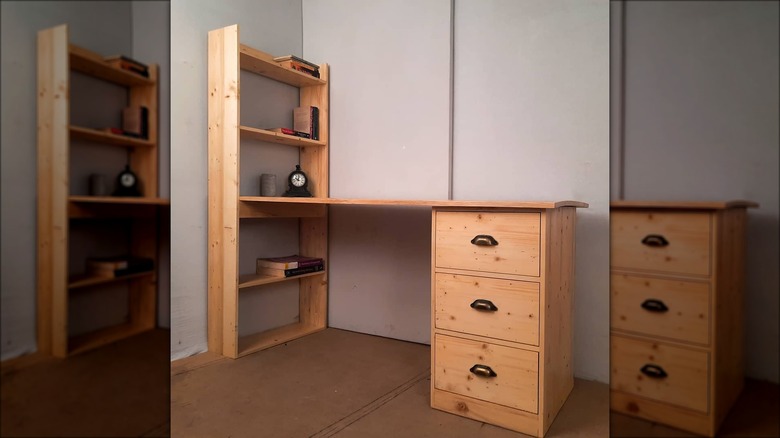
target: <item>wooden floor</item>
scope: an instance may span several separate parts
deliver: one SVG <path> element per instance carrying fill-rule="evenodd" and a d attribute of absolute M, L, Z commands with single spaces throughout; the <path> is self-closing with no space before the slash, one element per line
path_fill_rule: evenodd
<path fill-rule="evenodd" d="M 430 346 L 332 329 L 328 329 L 298 340 L 235 360 L 219 358 L 206 354 L 174 364 L 171 380 L 171 428 L 174 437 L 361 437 L 508 437 L 521 437 L 525 435 L 432 409 L 429 405 L 430 383 Z M 548 433 L 548 437 L 608 437 L 608 385 L 576 379 L 574 390 Z"/>
<path fill-rule="evenodd" d="M 169 435 L 170 380 L 170 337 L 168 331 L 158 329 L 88 352 L 65 359 L 44 358 L 31 355 L 3 362 L 0 387 L 0 437 L 108 437 L 131 436 L 160 437 Z"/>

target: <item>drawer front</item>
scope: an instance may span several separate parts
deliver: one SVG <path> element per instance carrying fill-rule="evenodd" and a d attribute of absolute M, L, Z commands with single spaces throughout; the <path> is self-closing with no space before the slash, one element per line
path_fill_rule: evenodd
<path fill-rule="evenodd" d="M 686 342 L 709 344 L 710 322 L 710 292 L 708 283 L 660 279 L 628 275 L 612 274 L 610 286 L 611 290 L 611 328 L 630 331 L 653 336 L 664 337 Z"/>
<path fill-rule="evenodd" d="M 537 283 L 438 273 L 435 276 L 435 328 L 450 330 L 533 345 L 539 345 L 539 284 Z"/>
<path fill-rule="evenodd" d="M 539 276 L 540 230 L 540 213 L 449 212 L 438 212 L 436 216 L 435 257 L 437 267 L 470 270 L 484 272 L 534 276 Z"/>
<path fill-rule="evenodd" d="M 538 413 L 538 353 L 530 351 L 436 334 L 434 351 L 435 357 L 434 384 L 435 388 L 533 413 Z"/>
<path fill-rule="evenodd" d="M 610 363 L 612 370 L 610 384 L 612 389 L 704 413 L 708 412 L 709 353 L 687 349 L 658 342 L 652 342 L 622 337 L 613 334 L 611 338 Z"/>
<path fill-rule="evenodd" d="M 710 274 L 711 240 L 711 222 L 710 213 L 613 211 L 610 215 L 611 233 L 611 266 L 615 268 L 631 269 L 706 276 Z"/>

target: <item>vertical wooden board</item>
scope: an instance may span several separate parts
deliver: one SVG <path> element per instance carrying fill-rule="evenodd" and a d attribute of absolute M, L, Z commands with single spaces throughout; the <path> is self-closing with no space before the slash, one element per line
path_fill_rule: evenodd
<path fill-rule="evenodd" d="M 69 153 L 69 119 L 68 110 L 69 88 L 68 31 L 67 26 L 63 25 L 39 32 L 38 40 L 38 227 L 38 349 L 43 353 L 65 358 L 67 354 L 67 248 L 68 225 L 67 212 Z"/>
<path fill-rule="evenodd" d="M 304 326 L 315 328 L 325 328 L 327 324 L 328 262 L 327 256 L 328 248 L 328 217 L 326 216 L 315 218 L 300 218 L 299 223 L 299 248 L 302 255 L 324 258 L 325 262 L 325 274 L 321 276 L 315 276 L 300 279 L 299 300 L 299 317 Z"/>
<path fill-rule="evenodd" d="M 155 82 L 151 85 L 134 86 L 129 89 L 129 106 L 145 106 L 148 110 L 148 127 L 149 139 L 156 146 L 152 148 L 136 148 L 131 150 L 130 166 L 139 178 L 143 197 L 158 197 L 158 160 L 159 149 L 158 126 L 158 65 L 149 65 L 149 79 Z"/>
<path fill-rule="evenodd" d="M 307 174 L 311 180 L 310 191 L 316 197 L 329 197 L 329 96 L 329 84 L 300 88 L 300 106 L 315 106 L 319 108 L 320 133 L 319 139 L 325 143 L 326 147 L 305 147 L 300 149 L 300 161 L 302 168 Z M 320 78 L 327 82 L 329 75 L 329 64 L 321 64 L 320 69 Z"/>
<path fill-rule="evenodd" d="M 208 339 L 210 351 L 232 357 L 237 357 L 238 311 L 238 210 L 239 170 L 238 166 L 239 152 L 239 96 L 238 25 L 208 32 L 208 102 L 209 214 L 208 285 L 209 289 L 208 308 Z"/>
<path fill-rule="evenodd" d="M 430 352 L 430 363 L 432 375 L 430 381 L 430 403 L 431 407 L 435 407 L 435 366 L 436 362 L 435 349 L 435 311 L 436 307 L 435 290 L 435 271 L 436 249 L 436 225 L 437 209 L 433 208 L 431 211 L 431 262 L 430 266 L 431 272 L 431 318 L 430 341 L 431 345 Z"/>
<path fill-rule="evenodd" d="M 714 220 L 717 227 L 714 258 L 716 276 L 713 280 L 714 287 L 714 311 L 715 317 L 713 354 L 714 358 L 711 384 L 713 419 L 712 430 L 716 431 L 723 421 L 742 390 L 744 383 L 744 349 L 743 345 L 744 301 L 745 242 L 747 213 L 745 208 L 735 208 L 716 212 Z"/>
<path fill-rule="evenodd" d="M 155 266 L 155 274 L 150 277 L 143 277 L 132 281 L 130 285 L 129 303 L 130 321 L 133 326 L 140 329 L 150 329 L 156 327 L 157 279 L 157 226 L 156 219 L 140 219 L 133 221 L 131 229 L 131 255 L 153 259 Z"/>
<path fill-rule="evenodd" d="M 545 345 L 543 351 L 545 356 L 544 377 L 544 389 L 543 432 L 547 431 L 573 388 L 573 366 L 572 355 L 573 339 L 572 320 L 574 269 L 574 260 L 576 212 L 571 206 L 554 210 L 546 210 L 551 217 L 547 246 L 551 253 L 549 259 L 549 268 L 546 274 L 545 303 Z"/>

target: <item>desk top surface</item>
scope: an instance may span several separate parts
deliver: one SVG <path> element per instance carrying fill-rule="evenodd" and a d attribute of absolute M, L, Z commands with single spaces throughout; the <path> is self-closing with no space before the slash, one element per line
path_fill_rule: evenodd
<path fill-rule="evenodd" d="M 242 196 L 238 199 L 243 202 L 303 204 L 350 205 L 377 206 L 409 206 L 432 207 L 443 207 L 498 208 L 551 209 L 563 207 L 588 208 L 588 203 L 573 201 L 482 201 L 456 200 L 408 200 L 374 199 L 328 198 L 263 197 L 253 196 Z"/>
<path fill-rule="evenodd" d="M 734 208 L 758 208 L 759 204 L 751 201 L 743 200 L 715 201 L 651 201 L 629 200 L 620 200 L 610 202 L 610 208 L 621 209 L 626 209 L 633 208 L 638 209 L 642 208 L 653 209 L 675 209 L 698 210 L 714 210 Z"/>

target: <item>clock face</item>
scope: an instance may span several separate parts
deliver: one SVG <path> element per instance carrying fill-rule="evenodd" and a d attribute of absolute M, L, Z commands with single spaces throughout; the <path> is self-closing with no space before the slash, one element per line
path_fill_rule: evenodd
<path fill-rule="evenodd" d="M 132 174 L 126 173 L 125 173 L 121 175 L 120 179 L 120 183 L 125 187 L 131 187 L 135 182 L 135 178 Z"/>
<path fill-rule="evenodd" d="M 291 182 L 293 186 L 298 187 L 303 187 L 306 182 L 306 178 L 303 174 L 297 173 L 296 173 L 291 176 Z"/>

